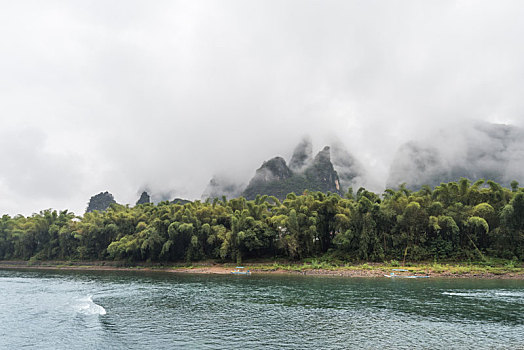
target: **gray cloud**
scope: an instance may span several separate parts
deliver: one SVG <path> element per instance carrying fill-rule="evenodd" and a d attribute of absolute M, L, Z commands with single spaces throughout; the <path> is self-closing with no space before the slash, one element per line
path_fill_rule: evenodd
<path fill-rule="evenodd" d="M 82 192 L 84 180 L 82 160 L 68 153 L 66 148 L 60 151 L 47 151 L 47 144 L 45 136 L 37 129 L 26 129 L 4 131 L 0 133 L 0 158 L 2 162 L 2 170 L 0 174 L 0 188 L 3 195 L 0 198 L 0 206 L 5 207 L 16 208 L 16 210 L 25 210 L 29 206 L 39 206 L 31 209 L 36 212 L 42 209 L 53 207 L 61 207 L 64 201 L 69 201 L 74 193 Z M 73 198 L 79 200 L 78 196 Z"/>
<path fill-rule="evenodd" d="M 405 182 L 407 186 L 416 189 L 425 184 L 434 186 L 443 182 L 454 181 L 463 176 L 474 181 L 481 178 L 496 181 L 509 187 L 511 180 L 524 181 L 524 169 L 520 166 L 524 161 L 524 130 L 518 127 L 470 121 L 469 123 L 457 123 L 449 124 L 447 129 L 436 130 L 429 138 L 411 141 L 401 146 L 394 159 L 388 179 L 388 186 L 394 187 Z"/>
<path fill-rule="evenodd" d="M 81 1 L 21 1 L 0 3 L 0 78 L 1 135 L 34 132 L 17 140 L 29 140 L 27 147 L 5 145 L 1 155 L 4 165 L 0 169 L 0 212 L 28 214 L 47 207 L 68 208 L 82 214 L 90 195 L 109 189 L 119 202 L 135 203 L 137 189 L 148 187 L 152 191 L 190 198 L 199 198 L 213 174 L 225 174 L 246 183 L 263 161 L 279 154 L 287 160 L 303 134 L 312 134 L 315 152 L 334 138 L 340 140 L 374 179 L 371 186 L 377 189 L 384 186 L 392 160 L 399 145 L 409 139 L 424 137 L 454 121 L 481 120 L 522 125 L 524 76 L 522 36 L 524 8 L 518 1 L 307 1 Z M 26 165 L 14 160 L 27 158 L 37 171 L 22 181 L 17 175 L 26 171 Z"/>

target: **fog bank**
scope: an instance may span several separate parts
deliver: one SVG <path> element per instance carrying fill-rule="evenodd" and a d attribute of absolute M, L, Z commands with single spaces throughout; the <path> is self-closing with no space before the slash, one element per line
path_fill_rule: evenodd
<path fill-rule="evenodd" d="M 199 198 L 212 176 L 224 174 L 245 184 L 264 160 L 279 155 L 288 160 L 303 135 L 311 135 L 314 153 L 337 139 L 366 171 L 368 185 L 377 191 L 385 187 L 398 148 L 409 140 L 418 140 L 473 120 L 522 126 L 524 80 L 523 7 L 519 1 L 260 1 L 73 1 L 21 1 L 0 3 L 0 147 L 0 213 L 27 215 L 45 208 L 69 209 L 82 214 L 91 195 L 109 190 L 118 202 L 135 204 L 141 189 L 192 199 Z"/>

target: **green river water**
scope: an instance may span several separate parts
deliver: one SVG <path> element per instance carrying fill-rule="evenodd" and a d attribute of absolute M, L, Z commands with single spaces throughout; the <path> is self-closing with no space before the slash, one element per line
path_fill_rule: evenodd
<path fill-rule="evenodd" d="M 420 279 L 350 278 L 260 275 L 244 276 L 220 275 L 195 275 L 152 272 L 103 272 L 0 270 L 0 349 L 524 349 L 524 280 L 445 279 L 441 278 Z"/>

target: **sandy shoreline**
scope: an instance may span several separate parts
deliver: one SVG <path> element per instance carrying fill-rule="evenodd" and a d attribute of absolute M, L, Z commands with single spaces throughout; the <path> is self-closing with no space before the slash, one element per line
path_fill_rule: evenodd
<path fill-rule="evenodd" d="M 0 269 L 60 270 L 95 271 L 130 271 L 153 272 L 197 274 L 205 274 L 226 275 L 230 274 L 234 267 L 227 265 L 214 264 L 209 266 L 177 267 L 168 267 L 157 265 L 140 265 L 129 267 L 117 266 L 113 264 L 105 262 L 100 263 L 86 262 L 73 263 L 67 262 L 44 262 L 37 264 L 33 264 L 23 261 L 0 261 Z M 301 275 L 308 276 L 360 277 L 378 277 L 383 278 L 385 274 L 389 274 L 392 272 L 391 268 L 377 266 L 372 269 L 364 269 L 343 267 L 332 269 L 303 269 L 297 270 L 273 268 L 271 264 L 260 264 L 255 266 L 247 266 L 253 274 Z M 450 271 L 439 272 L 435 272 L 429 269 L 424 272 L 419 271 L 413 272 L 394 272 L 399 275 L 427 275 L 431 277 L 446 278 L 472 278 L 495 279 L 520 279 L 524 280 L 524 272 L 511 272 L 499 274 L 482 272 L 460 273 L 454 273 Z"/>

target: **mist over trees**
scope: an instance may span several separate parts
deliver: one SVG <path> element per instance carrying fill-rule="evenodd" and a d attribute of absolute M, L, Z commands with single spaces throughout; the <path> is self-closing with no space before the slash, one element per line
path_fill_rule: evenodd
<path fill-rule="evenodd" d="M 397 190 L 389 189 L 380 195 L 362 188 L 355 192 L 351 189 L 342 196 L 337 194 L 305 191 L 301 196 L 291 193 L 283 200 L 268 196 L 257 196 L 254 200 L 217 198 L 208 200 L 183 203 L 162 202 L 158 204 L 146 203 L 131 207 L 112 203 L 106 211 L 90 211 L 80 218 L 67 211 L 46 210 L 28 217 L 4 215 L 0 220 L 0 259 L 48 260 L 91 259 L 137 262 L 189 262 L 207 259 L 242 263 L 245 259 L 262 258 L 282 258 L 297 260 L 313 257 L 322 257 L 346 261 L 386 261 L 391 259 L 412 261 L 431 260 L 482 260 L 491 257 L 524 260 L 524 191 L 514 181 L 510 190 L 492 181 L 480 180 L 474 183 L 464 178 L 456 182 L 443 183 L 433 189 L 426 185 L 414 193 L 403 185 Z"/>
<path fill-rule="evenodd" d="M 435 186 L 442 182 L 456 181 L 462 177 L 473 179 L 490 179 L 507 187 L 513 179 L 524 181 L 524 171 L 520 165 L 524 160 L 524 129 L 515 126 L 498 124 L 474 122 L 469 125 L 451 125 L 445 129 L 439 130 L 422 140 L 414 140 L 407 142 L 400 146 L 392 162 L 387 182 L 388 187 L 397 186 L 401 183 L 407 183 L 411 189 L 416 189 L 424 185 Z"/>
<path fill-rule="evenodd" d="M 398 188 L 403 182 L 411 190 L 416 190 L 425 185 L 436 186 L 443 182 L 457 181 L 461 178 L 492 180 L 508 188 L 512 180 L 524 181 L 524 171 L 520 165 L 524 160 L 524 129 L 516 126 L 472 121 L 470 123 L 460 122 L 449 124 L 401 144 L 392 158 L 386 178 L 378 181 L 375 174 L 363 165 L 363 158 L 353 149 L 349 150 L 339 141 L 331 139 L 329 150 L 321 149 L 314 157 L 312 139 L 306 136 L 297 144 L 288 162 L 283 158 L 278 156 L 265 161 L 245 187 L 245 179 L 236 181 L 223 174 L 212 179 L 201 199 L 225 196 L 230 198 L 243 196 L 248 199 L 254 199 L 257 194 L 275 195 L 278 199 L 284 199 L 289 192 L 302 193 L 305 189 L 343 194 L 349 187 L 357 188 L 364 187 L 380 192 L 385 188 Z"/>

